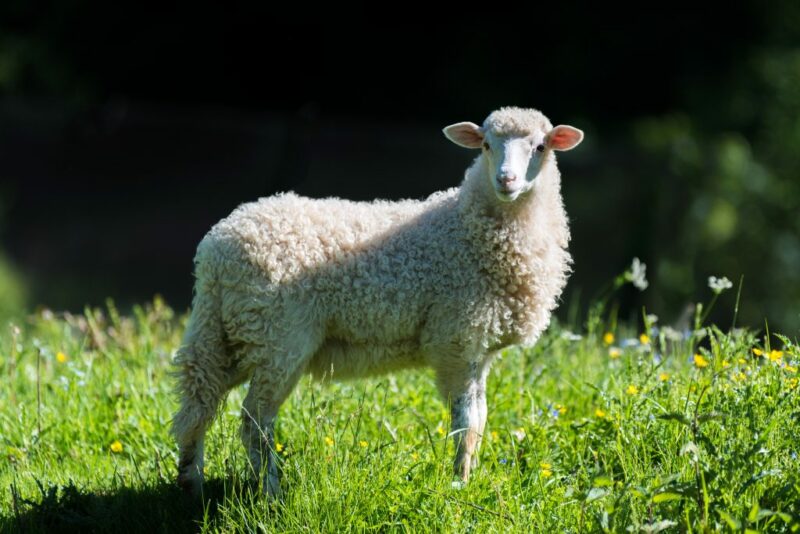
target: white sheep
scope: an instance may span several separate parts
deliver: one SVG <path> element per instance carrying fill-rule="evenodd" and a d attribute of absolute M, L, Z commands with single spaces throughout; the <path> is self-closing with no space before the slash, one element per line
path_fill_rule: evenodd
<path fill-rule="evenodd" d="M 213 227 L 201 242 L 195 258 L 196 282 L 192 313 L 176 362 L 181 405 L 172 423 L 179 448 L 179 485 L 195 492 L 203 481 L 203 437 L 226 391 L 250 378 L 250 387 L 243 406 L 242 436 L 254 473 L 262 473 L 261 490 L 273 496 L 280 490 L 274 445 L 274 421 L 280 407 L 304 373 L 333 378 L 348 378 L 419 366 L 433 366 L 442 397 L 450 403 L 453 434 L 456 442 L 455 471 L 465 482 L 477 461 L 477 451 L 487 420 L 485 384 L 492 357 L 509 344 L 533 344 L 547 325 L 570 271 L 569 231 L 560 193 L 560 177 L 553 150 L 569 150 L 582 141 L 583 132 L 570 126 L 553 126 L 545 116 L 533 109 L 503 108 L 490 114 L 481 127 L 467 121 L 444 128 L 445 136 L 460 146 L 483 150 L 468 170 L 460 187 L 436 193 L 424 201 L 354 202 L 333 198 L 314 200 L 287 193 L 243 205 Z"/>

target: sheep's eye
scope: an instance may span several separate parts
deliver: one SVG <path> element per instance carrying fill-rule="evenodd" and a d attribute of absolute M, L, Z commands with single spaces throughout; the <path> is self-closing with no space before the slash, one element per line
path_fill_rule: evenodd
<path fill-rule="evenodd" d="M 489 151 L 490 149 L 490 147 L 488 143 L 486 142 L 484 142 L 482 146 L 483 146 L 483 149 Z"/>
<path fill-rule="evenodd" d="M 539 144 L 536 148 L 537 151 L 539 152 L 543 152 L 545 147 L 544 146 L 543 144 Z"/>

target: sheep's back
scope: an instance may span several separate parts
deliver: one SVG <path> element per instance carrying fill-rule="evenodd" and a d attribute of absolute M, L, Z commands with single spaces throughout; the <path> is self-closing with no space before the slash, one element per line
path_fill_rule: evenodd
<path fill-rule="evenodd" d="M 244 204 L 214 227 L 207 238 L 226 246 L 240 249 L 232 260 L 239 262 L 243 261 L 256 268 L 273 284 L 286 284 L 308 273 L 354 254 L 378 241 L 395 227 L 417 216 L 426 209 L 426 201 L 407 200 L 395 202 L 384 201 L 358 202 L 334 198 L 312 199 L 288 193 Z"/>

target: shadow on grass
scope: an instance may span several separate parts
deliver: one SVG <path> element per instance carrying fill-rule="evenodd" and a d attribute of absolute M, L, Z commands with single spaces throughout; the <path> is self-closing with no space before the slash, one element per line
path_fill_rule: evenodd
<path fill-rule="evenodd" d="M 104 493 L 83 491 L 75 486 L 41 488 L 42 496 L 38 502 L 25 500 L 15 497 L 15 509 L 10 517 L 0 517 L 0 533 L 55 532 L 114 532 L 118 534 L 173 532 L 183 533 L 198 532 L 204 518 L 212 519 L 226 495 L 230 493 L 231 482 L 220 479 L 206 481 L 203 500 L 190 497 L 172 483 L 163 482 L 143 488 L 122 488 Z"/>

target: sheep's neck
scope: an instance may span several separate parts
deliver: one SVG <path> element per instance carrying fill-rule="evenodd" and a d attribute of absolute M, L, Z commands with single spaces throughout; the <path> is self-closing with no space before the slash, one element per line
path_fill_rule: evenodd
<path fill-rule="evenodd" d="M 569 233 L 560 193 L 560 178 L 554 159 L 545 163 L 531 192 L 513 202 L 503 203 L 497 199 L 484 165 L 479 161 L 469 169 L 459 194 L 458 205 L 462 226 L 466 232 L 466 238 L 475 246 L 476 258 L 481 269 L 487 276 L 493 292 L 504 302 L 511 313 L 501 320 L 504 337 L 498 341 L 507 344 L 531 340 L 543 328 L 541 312 L 534 303 L 542 303 L 551 309 L 565 281 L 569 257 L 566 251 Z M 558 284 L 541 284 L 542 280 L 563 280 Z"/>
<path fill-rule="evenodd" d="M 484 251 L 486 261 L 495 265 L 492 269 L 501 282 L 519 284 L 527 269 L 519 272 L 520 266 L 532 266 L 539 256 L 547 255 L 549 250 L 556 248 L 566 249 L 569 239 L 569 232 L 560 192 L 560 178 L 554 159 L 546 162 L 536 179 L 536 183 L 531 191 L 512 202 L 503 202 L 497 199 L 485 166 L 480 156 L 467 172 L 459 195 L 458 206 L 468 239 L 473 242 L 478 250 Z"/>

